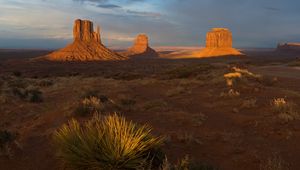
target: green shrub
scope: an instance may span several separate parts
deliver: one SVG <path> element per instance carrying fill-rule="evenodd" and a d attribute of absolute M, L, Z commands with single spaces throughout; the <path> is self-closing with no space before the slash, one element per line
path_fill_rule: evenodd
<path fill-rule="evenodd" d="M 75 120 L 72 120 L 54 133 L 54 142 L 58 149 L 58 155 L 64 162 L 66 166 L 72 169 L 96 169 L 111 170 L 142 169 L 152 164 L 153 160 L 157 159 L 160 152 L 156 152 L 162 142 L 162 139 L 158 137 L 153 137 L 151 134 L 151 129 L 147 126 L 139 126 L 131 122 L 126 121 L 125 118 L 115 115 L 108 116 L 103 119 L 96 115 L 81 127 L 79 123 Z"/>

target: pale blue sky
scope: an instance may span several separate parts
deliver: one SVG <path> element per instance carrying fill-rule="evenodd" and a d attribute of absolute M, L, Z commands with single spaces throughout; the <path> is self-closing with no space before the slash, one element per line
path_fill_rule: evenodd
<path fill-rule="evenodd" d="M 136 34 L 141 33 L 147 33 L 150 37 L 152 46 L 203 46 L 205 43 L 205 35 L 208 30 L 213 27 L 227 27 L 232 30 L 234 38 L 234 46 L 239 47 L 275 47 L 278 42 L 300 42 L 300 1 L 296 0 L 0 0 L 0 48 L 57 48 L 65 46 L 67 43 L 72 41 L 72 29 L 73 21 L 78 18 L 93 20 L 95 24 L 99 24 L 101 27 L 102 39 L 107 46 L 122 47 L 127 47 L 131 45 Z"/>

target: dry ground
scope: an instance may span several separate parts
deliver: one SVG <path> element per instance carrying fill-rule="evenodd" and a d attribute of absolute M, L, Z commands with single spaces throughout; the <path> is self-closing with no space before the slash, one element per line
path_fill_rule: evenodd
<path fill-rule="evenodd" d="M 294 59 L 264 59 L 257 57 L 231 58 L 192 60 L 150 60 L 95 63 L 54 63 L 43 61 L 33 61 L 25 57 L 11 59 L 5 58 L 0 63 L 0 129 L 16 133 L 16 142 L 10 146 L 9 155 L 0 155 L 0 169 L 7 170 L 13 169 L 22 170 L 61 169 L 60 161 L 55 158 L 55 150 L 51 142 L 51 136 L 54 130 L 73 117 L 82 120 L 89 119 L 77 116 L 73 113 L 84 94 L 93 91 L 106 97 L 115 103 L 112 107 L 107 108 L 106 112 L 118 111 L 128 119 L 140 123 L 146 123 L 152 126 L 155 134 L 165 136 L 166 140 L 163 148 L 171 161 L 175 162 L 188 154 L 194 161 L 207 163 L 223 170 L 246 170 L 263 169 L 270 164 L 275 165 L 278 159 L 283 162 L 284 167 L 297 170 L 300 164 L 300 122 L 297 118 L 288 121 L 275 112 L 273 107 L 270 103 L 273 99 L 282 98 L 293 104 L 295 112 L 299 111 L 300 101 L 300 70 L 289 65 Z M 258 79 L 248 77 L 235 81 L 233 87 L 228 87 L 223 75 L 232 72 L 233 67 L 247 69 L 253 73 L 263 75 Z M 35 103 L 20 97 L 15 89 L 23 90 L 34 89 L 41 91 L 42 102 Z M 15 55 L 12 52 L 4 55 Z M 22 53 L 26 57 L 26 52 Z"/>

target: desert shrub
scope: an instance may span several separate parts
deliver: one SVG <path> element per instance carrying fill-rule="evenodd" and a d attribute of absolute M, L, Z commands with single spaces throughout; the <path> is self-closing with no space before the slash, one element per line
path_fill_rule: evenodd
<path fill-rule="evenodd" d="M 100 112 L 102 111 L 104 107 L 103 104 L 99 98 L 95 97 L 91 97 L 87 98 L 84 98 L 80 103 L 78 107 L 76 108 L 75 113 L 76 114 L 82 116 L 88 115 L 96 112 Z"/>
<path fill-rule="evenodd" d="M 276 98 L 271 101 L 271 106 L 274 112 L 277 113 L 279 118 L 286 122 L 292 121 L 298 119 L 299 119 L 299 115 L 295 107 L 297 106 L 294 103 L 290 102 L 289 102 L 284 98 Z"/>
<path fill-rule="evenodd" d="M 69 123 L 64 125 L 54 133 L 54 143 L 58 150 L 58 155 L 64 162 L 66 166 L 72 169 L 96 169 L 111 170 L 142 169 L 149 166 L 155 158 L 157 158 L 156 150 L 160 147 L 162 140 L 160 137 L 155 137 L 151 135 L 151 128 L 145 125 L 141 126 L 126 120 L 124 118 L 115 114 L 102 119 L 96 114 L 91 120 L 87 122 L 82 126 L 75 120 L 70 121 Z"/>
<path fill-rule="evenodd" d="M 12 93 L 13 95 L 18 97 L 22 100 L 24 100 L 34 103 L 38 103 L 43 101 L 43 93 L 38 89 L 32 89 L 16 88 L 12 88 Z"/>
<path fill-rule="evenodd" d="M 244 81 L 248 82 L 249 80 L 258 81 L 262 80 L 262 76 L 258 74 L 255 74 L 251 72 L 246 69 L 242 69 L 237 67 L 233 67 L 231 68 L 233 72 L 231 72 L 223 75 L 226 81 L 227 85 L 228 86 L 230 87 L 234 85 L 234 82 L 243 81 Z"/>
<path fill-rule="evenodd" d="M 8 155 L 10 154 L 10 150 L 9 145 L 16 139 L 16 135 L 6 130 L 1 130 L 0 133 L 0 155 Z"/>
<path fill-rule="evenodd" d="M 224 77 L 226 81 L 227 86 L 233 86 L 233 82 L 237 80 L 242 78 L 242 77 L 241 73 L 236 72 L 234 73 L 230 73 L 224 74 Z"/>

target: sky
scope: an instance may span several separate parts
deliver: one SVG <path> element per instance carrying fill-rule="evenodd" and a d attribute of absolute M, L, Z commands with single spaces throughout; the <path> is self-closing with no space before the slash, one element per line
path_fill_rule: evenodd
<path fill-rule="evenodd" d="M 206 33 L 212 28 L 217 27 L 225 27 L 231 29 L 233 36 L 233 46 L 240 48 L 269 48 L 274 47 L 281 42 L 300 42 L 300 0 L 0 0 L 0 48 L 46 48 L 50 49 L 63 47 L 68 43 L 72 42 L 72 30 L 74 20 L 78 18 L 92 20 L 95 25 L 99 24 L 101 28 L 101 34 L 102 40 L 106 46 L 125 48 L 131 46 L 136 35 L 140 33 L 146 33 L 150 38 L 150 45 L 155 46 L 204 46 Z"/>

